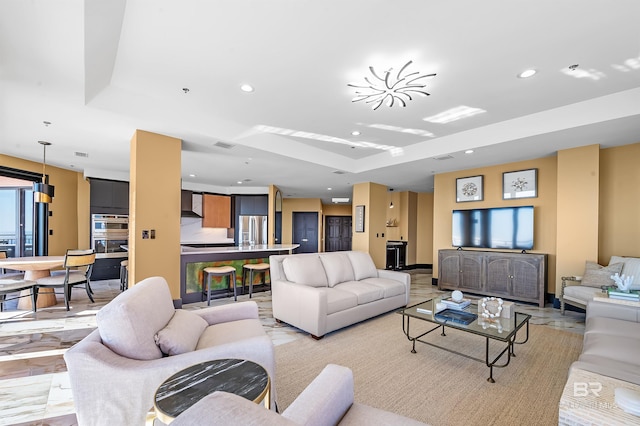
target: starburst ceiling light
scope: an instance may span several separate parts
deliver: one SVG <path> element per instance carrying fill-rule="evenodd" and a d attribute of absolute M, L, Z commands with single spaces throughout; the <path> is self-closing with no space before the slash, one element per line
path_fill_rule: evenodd
<path fill-rule="evenodd" d="M 50 203 L 54 196 L 54 186 L 48 184 L 48 180 L 45 172 L 46 162 L 46 147 L 52 144 L 46 141 L 38 141 L 39 144 L 43 145 L 43 161 L 42 182 L 34 182 L 33 186 L 34 198 L 34 202 L 46 203 Z"/>
<path fill-rule="evenodd" d="M 435 76 L 435 73 L 422 75 L 418 72 L 407 73 L 407 68 L 413 63 L 409 60 L 396 74 L 392 73 L 393 67 L 379 75 L 371 65 L 369 69 L 373 77 L 364 77 L 366 84 L 361 84 L 349 83 L 348 86 L 356 88 L 356 97 L 351 100 L 355 102 L 363 101 L 368 104 L 373 103 L 372 109 L 376 111 L 385 101 L 388 107 L 393 107 L 397 101 L 401 106 L 406 107 L 406 102 L 413 99 L 411 95 L 427 96 L 430 94 L 425 91 L 426 83 L 420 80 L 431 78 Z"/>

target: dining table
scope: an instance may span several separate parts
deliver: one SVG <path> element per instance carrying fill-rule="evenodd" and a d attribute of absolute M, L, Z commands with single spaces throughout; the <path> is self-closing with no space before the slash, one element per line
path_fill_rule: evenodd
<path fill-rule="evenodd" d="M 40 278 L 46 277 L 51 275 L 50 271 L 60 267 L 64 264 L 65 256 L 28 256 L 24 257 L 17 257 L 0 259 L 0 268 L 15 270 L 24 272 L 24 280 L 29 281 L 35 281 Z M 53 288 L 43 288 L 38 291 L 38 297 L 36 307 L 41 308 L 53 306 L 57 303 L 55 294 Z M 18 309 L 33 310 L 31 299 L 27 297 L 21 297 L 18 303 Z M 21 296 L 27 296 L 30 290 L 22 290 L 26 294 L 21 294 Z"/>

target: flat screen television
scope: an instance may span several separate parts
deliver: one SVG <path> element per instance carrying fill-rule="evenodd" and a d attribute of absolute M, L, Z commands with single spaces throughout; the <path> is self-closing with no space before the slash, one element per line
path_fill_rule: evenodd
<path fill-rule="evenodd" d="M 534 206 L 517 206 L 513 207 L 490 208 L 461 210 L 454 210 L 452 220 L 452 246 L 461 248 L 463 247 L 480 248 L 532 250 L 534 245 Z"/>

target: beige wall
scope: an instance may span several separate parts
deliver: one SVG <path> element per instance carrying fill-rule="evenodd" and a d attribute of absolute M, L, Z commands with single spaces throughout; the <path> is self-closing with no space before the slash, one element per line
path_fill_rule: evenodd
<path fill-rule="evenodd" d="M 640 143 L 604 149 L 600 150 L 600 168 L 599 227 L 598 261 L 602 264 L 607 265 L 611 255 L 640 257 Z"/>
<path fill-rule="evenodd" d="M 549 282 L 555 282 L 555 289 L 561 289 L 561 276 L 580 275 L 584 268 L 585 260 L 596 261 L 598 253 L 598 224 L 599 176 L 599 145 L 591 145 L 558 152 L 557 177 L 558 198 L 557 203 L 557 267 L 555 275 L 549 275 Z"/>
<path fill-rule="evenodd" d="M 386 237 L 382 236 L 386 234 L 387 206 L 388 208 L 387 194 L 387 187 L 376 183 L 367 182 L 354 185 L 353 190 L 353 209 L 352 213 L 354 218 L 354 231 L 352 241 L 352 249 L 368 252 L 371 256 L 377 268 L 384 269 L 386 261 Z M 365 205 L 364 233 L 355 232 L 355 208 L 359 205 Z"/>
<path fill-rule="evenodd" d="M 294 198 L 287 198 L 283 200 L 282 225 L 282 244 L 292 244 L 293 222 L 292 224 L 293 212 L 318 212 L 318 251 L 320 251 L 323 246 L 323 238 L 324 232 L 322 224 L 323 220 L 323 207 L 320 199 Z"/>
<path fill-rule="evenodd" d="M 162 276 L 168 282 L 173 299 L 180 299 L 180 214 L 181 192 L 181 140 L 163 135 L 137 130 L 131 141 L 130 170 L 129 255 L 129 281 L 131 285 L 151 276 Z M 142 230 L 152 230 L 156 232 L 156 239 L 142 239 Z"/>
<path fill-rule="evenodd" d="M 90 244 L 89 239 L 89 225 L 90 219 L 88 201 L 88 184 L 81 173 L 47 165 L 46 172 L 49 176 L 49 183 L 55 187 L 55 195 L 53 201 L 48 205 L 52 215 L 49 219 L 49 229 L 54 232 L 48 239 L 49 255 L 64 255 L 67 249 L 82 248 L 88 248 Z M 25 160 L 0 154 L 0 162 L 3 166 L 42 174 L 42 163 Z M 80 204 L 87 202 L 86 207 Z M 54 145 L 49 149 L 55 149 Z"/>
<path fill-rule="evenodd" d="M 440 249 L 451 249 L 452 210 L 463 209 L 531 205 L 535 206 L 534 215 L 534 249 L 532 253 L 548 253 L 548 267 L 549 287 L 547 291 L 554 292 L 555 288 L 552 277 L 555 277 L 556 265 L 556 178 L 557 160 L 555 156 L 541 159 L 506 164 L 490 167 L 473 169 L 436 175 L 434 186 L 433 254 L 434 260 L 433 274 L 436 278 L 438 274 L 437 256 Z M 502 200 L 502 173 L 533 168 L 538 168 L 538 197 L 513 200 Z M 456 178 L 460 178 L 474 175 L 484 175 L 484 201 L 456 203 L 455 197 L 456 189 Z"/>
<path fill-rule="evenodd" d="M 433 234 L 434 228 L 433 223 L 434 197 L 434 193 L 417 193 L 417 200 L 416 225 L 416 264 L 435 264 L 433 253 Z"/>

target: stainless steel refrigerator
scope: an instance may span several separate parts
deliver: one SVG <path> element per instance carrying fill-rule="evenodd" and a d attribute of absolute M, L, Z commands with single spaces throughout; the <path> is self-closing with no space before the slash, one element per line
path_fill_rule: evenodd
<path fill-rule="evenodd" d="M 239 215 L 238 234 L 238 245 L 243 246 L 266 245 L 268 240 L 267 216 L 245 215 Z"/>

